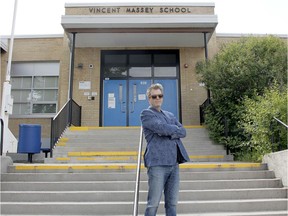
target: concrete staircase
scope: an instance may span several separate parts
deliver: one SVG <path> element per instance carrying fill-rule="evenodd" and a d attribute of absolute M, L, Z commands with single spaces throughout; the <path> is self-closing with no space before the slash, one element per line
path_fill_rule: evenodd
<path fill-rule="evenodd" d="M 1 215 L 111 215 L 132 215 L 135 183 L 136 160 L 139 141 L 140 128 L 104 128 L 80 127 L 67 130 L 54 151 L 54 157 L 46 160 L 44 164 L 15 164 L 9 167 L 9 173 L 1 175 Z M 274 173 L 268 170 L 266 164 L 233 162 L 233 158 L 227 155 L 222 146 L 215 145 L 209 140 L 206 129 L 199 127 L 188 127 L 187 132 L 188 136 L 183 140 L 193 162 L 181 165 L 181 175 L 180 198 L 178 208 L 179 216 L 207 215 L 216 216 L 240 215 L 275 216 L 287 216 L 287 188 L 283 188 L 280 179 L 275 178 Z M 143 215 L 146 203 L 147 189 L 147 182 L 146 169 L 142 167 L 141 173 L 139 215 Z M 159 215 L 164 215 L 163 201 L 159 209 Z"/>
<path fill-rule="evenodd" d="M 83 127 L 79 128 L 75 127 L 68 130 L 58 143 L 56 149 L 54 150 L 52 159 L 46 159 L 46 163 L 112 163 L 124 162 L 127 163 L 133 163 L 137 162 L 137 158 L 140 132 L 140 127 L 106 128 L 101 128 Z M 206 130 L 200 127 L 187 127 L 187 137 L 183 141 L 184 145 L 185 145 L 190 156 L 191 161 L 214 161 L 212 162 L 221 161 L 233 161 L 233 157 L 230 155 L 227 156 L 225 151 L 222 145 L 213 145 L 212 141 L 209 138 Z M 143 152 L 146 144 L 144 139 Z"/>

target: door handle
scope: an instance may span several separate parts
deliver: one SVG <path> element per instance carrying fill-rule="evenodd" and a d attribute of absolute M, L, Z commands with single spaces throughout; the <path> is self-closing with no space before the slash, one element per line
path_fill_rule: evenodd
<path fill-rule="evenodd" d="M 131 102 L 132 106 L 132 108 L 130 112 L 133 113 L 135 109 L 135 104 L 137 101 L 137 86 L 135 83 L 133 86 L 133 97 Z"/>
<path fill-rule="evenodd" d="M 125 101 L 123 101 L 123 86 L 121 83 L 119 86 L 119 94 L 120 108 L 122 113 L 125 113 Z"/>

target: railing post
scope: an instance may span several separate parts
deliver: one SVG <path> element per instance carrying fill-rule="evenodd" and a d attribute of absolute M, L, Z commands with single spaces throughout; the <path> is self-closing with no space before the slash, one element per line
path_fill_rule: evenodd
<path fill-rule="evenodd" d="M 1 141 L 0 139 L 1 143 L 0 142 L 1 146 L 1 155 L 0 153 L 1 157 L 3 153 L 3 142 L 4 128 L 4 122 L 2 118 L 0 119 L 1 123 Z"/>
<path fill-rule="evenodd" d="M 72 124 L 73 113 L 72 112 L 72 99 L 70 98 L 68 106 L 69 106 L 69 112 L 68 116 L 69 114 L 68 123 L 69 128 Z"/>
<path fill-rule="evenodd" d="M 204 39 L 204 43 L 205 55 L 205 59 L 207 62 L 208 58 L 208 53 L 207 38 L 207 32 L 203 32 Z M 210 90 L 207 86 L 207 98 L 209 101 L 210 102 L 211 95 Z"/>
<path fill-rule="evenodd" d="M 70 84 L 69 95 L 69 99 L 71 103 L 69 109 L 69 126 L 71 126 L 72 118 L 72 103 L 71 101 L 73 97 L 73 87 L 74 83 L 73 85 L 74 75 L 74 66 L 75 54 L 75 50 L 76 34 L 78 33 L 74 32 L 72 34 L 73 37 L 71 54 L 70 65 L 70 82 L 69 80 Z"/>
<path fill-rule="evenodd" d="M 228 128 L 228 121 L 226 116 L 224 116 L 224 130 L 225 138 L 229 137 L 228 136 L 229 129 Z M 226 155 L 229 155 L 229 148 L 226 142 Z"/>
<path fill-rule="evenodd" d="M 134 203 L 133 212 L 133 216 L 137 216 L 138 215 L 138 211 L 139 193 L 140 176 L 141 170 L 141 162 L 142 154 L 143 136 L 143 129 L 141 125 L 140 132 L 140 138 L 139 142 L 138 157 L 137 163 L 136 178 L 135 190 Z"/>
<path fill-rule="evenodd" d="M 79 109 L 80 109 L 79 114 L 79 125 L 77 126 L 81 126 L 82 118 L 82 106 L 80 106 Z"/>
<path fill-rule="evenodd" d="M 274 151 L 274 142 L 275 138 L 274 140 L 273 126 L 273 122 L 271 120 L 270 125 L 271 139 L 271 143 L 272 147 L 271 145 L 272 151 L 273 153 Z"/>
<path fill-rule="evenodd" d="M 54 157 L 53 156 L 54 141 L 55 137 L 54 124 L 53 118 L 51 118 L 51 125 L 50 140 L 50 158 Z"/>

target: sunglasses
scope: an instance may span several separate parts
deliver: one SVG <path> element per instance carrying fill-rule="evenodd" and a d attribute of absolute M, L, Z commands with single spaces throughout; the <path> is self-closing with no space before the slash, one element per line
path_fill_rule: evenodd
<path fill-rule="evenodd" d="M 159 99 L 163 98 L 163 94 L 158 94 L 160 95 L 153 95 L 149 96 L 153 99 L 156 99 L 158 96 Z"/>

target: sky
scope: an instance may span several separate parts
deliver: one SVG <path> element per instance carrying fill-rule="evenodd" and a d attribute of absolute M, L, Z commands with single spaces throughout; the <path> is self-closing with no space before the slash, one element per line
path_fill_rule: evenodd
<path fill-rule="evenodd" d="M 215 3 L 215 13 L 218 17 L 218 24 L 216 30 L 217 33 L 239 34 L 288 34 L 288 0 L 154 0 L 96 0 L 18 0 L 15 27 L 15 35 L 30 35 L 63 34 L 63 29 L 61 25 L 61 15 L 65 15 L 65 3 L 70 3 L 105 2 L 103 3 L 114 2 L 137 2 L 141 3 L 146 2 L 184 2 L 210 2 Z M 12 24 L 13 20 L 14 2 L 16 0 L 0 0 L 0 35 L 11 35 Z"/>

